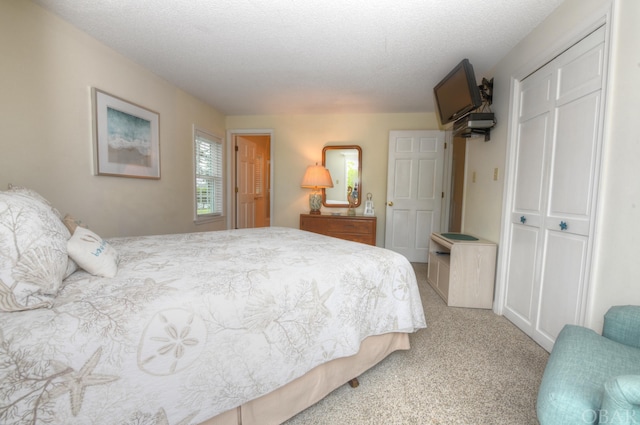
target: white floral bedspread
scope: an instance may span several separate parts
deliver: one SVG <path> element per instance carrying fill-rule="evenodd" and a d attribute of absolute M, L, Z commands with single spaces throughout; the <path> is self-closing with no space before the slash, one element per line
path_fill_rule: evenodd
<path fill-rule="evenodd" d="M 426 325 L 413 269 L 404 257 L 383 249 L 286 228 L 257 229 L 110 239 L 120 258 L 118 275 L 113 279 L 94 277 L 81 270 L 67 278 L 52 308 L 0 314 L 0 424 L 195 424 L 275 389 L 328 360 L 355 354 L 364 337 L 396 331 L 412 332 Z"/>

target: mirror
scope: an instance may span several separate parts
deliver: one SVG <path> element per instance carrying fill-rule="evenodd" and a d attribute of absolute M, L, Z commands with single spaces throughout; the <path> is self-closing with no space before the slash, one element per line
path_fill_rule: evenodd
<path fill-rule="evenodd" d="M 362 155 L 361 148 L 356 145 L 349 145 L 347 146 L 324 146 L 322 156 L 322 164 L 330 171 L 334 186 L 333 188 L 327 188 L 322 190 L 322 202 L 325 207 L 332 207 L 349 208 L 349 195 L 353 201 L 352 208 L 361 205 L 362 191 L 361 173 L 362 167 Z"/>

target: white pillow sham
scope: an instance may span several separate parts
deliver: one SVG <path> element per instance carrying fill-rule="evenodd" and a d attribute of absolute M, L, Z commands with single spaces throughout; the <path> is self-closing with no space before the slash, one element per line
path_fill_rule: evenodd
<path fill-rule="evenodd" d="M 68 260 L 66 244 L 70 234 L 50 204 L 35 192 L 22 189 L 22 190 L 0 191 L 0 266 L 0 311 L 17 311 L 50 306 L 53 298 L 57 293 L 67 272 Z"/>

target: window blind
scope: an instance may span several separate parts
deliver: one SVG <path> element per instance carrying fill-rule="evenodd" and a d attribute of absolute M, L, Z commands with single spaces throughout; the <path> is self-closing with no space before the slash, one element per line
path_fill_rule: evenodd
<path fill-rule="evenodd" d="M 223 156 L 222 141 L 216 137 L 198 130 L 196 130 L 195 137 L 195 169 L 196 191 L 196 218 L 209 216 L 222 215 L 223 207 Z"/>

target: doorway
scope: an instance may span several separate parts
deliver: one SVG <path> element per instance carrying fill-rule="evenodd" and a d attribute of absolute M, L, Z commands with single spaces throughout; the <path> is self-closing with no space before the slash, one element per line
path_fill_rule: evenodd
<path fill-rule="evenodd" d="M 228 133 L 231 147 L 231 200 L 230 216 L 233 217 L 231 227 L 236 229 L 262 227 L 270 227 L 271 221 L 272 189 L 271 185 L 272 177 L 272 136 L 271 131 L 242 130 L 236 132 L 232 131 Z"/>
<path fill-rule="evenodd" d="M 463 206 L 465 183 L 466 138 L 458 137 L 454 137 L 452 143 L 451 178 L 449 214 L 448 231 L 461 233 L 463 217 Z"/>

